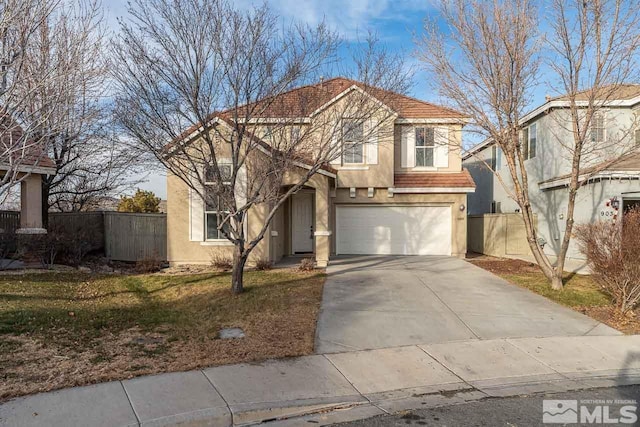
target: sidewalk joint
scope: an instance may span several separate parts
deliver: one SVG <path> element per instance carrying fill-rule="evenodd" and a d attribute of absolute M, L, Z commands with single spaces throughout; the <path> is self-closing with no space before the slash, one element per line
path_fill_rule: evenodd
<path fill-rule="evenodd" d="M 120 384 L 123 390 L 136 419 L 138 427 L 142 425 L 141 421 L 134 407 L 130 397 L 122 381 L 118 381 Z"/>
<path fill-rule="evenodd" d="M 231 426 L 234 426 L 235 424 L 234 418 L 234 414 L 230 407 L 229 403 L 226 400 L 222 394 L 217 388 L 214 384 L 212 380 L 205 374 L 204 370 L 199 370 L 199 371 L 205 378 L 210 385 L 211 385 L 214 390 L 221 398 L 225 404 L 229 412 L 231 421 Z"/>

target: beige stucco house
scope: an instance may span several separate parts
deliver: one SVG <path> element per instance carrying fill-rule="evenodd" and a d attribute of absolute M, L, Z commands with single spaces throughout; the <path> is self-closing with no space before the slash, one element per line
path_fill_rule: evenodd
<path fill-rule="evenodd" d="M 318 266 L 327 266 L 331 255 L 354 254 L 440 255 L 463 257 L 466 252 L 466 216 L 467 193 L 475 191 L 475 184 L 461 162 L 461 130 L 467 120 L 459 112 L 398 94 L 385 92 L 384 102 L 392 113 L 377 123 L 375 135 L 349 149 L 312 177 L 305 187 L 292 196 L 280 207 L 265 236 L 253 253 L 250 261 L 262 260 L 277 261 L 286 255 L 305 254 L 314 256 Z M 209 225 L 214 216 L 180 178 L 169 174 L 167 181 L 167 215 L 168 259 L 171 264 L 209 263 L 213 253 L 232 252 L 232 244 L 219 236 L 215 228 Z M 363 85 L 358 82 L 343 78 L 336 78 L 286 92 L 276 108 L 265 110 L 259 122 L 266 130 L 270 122 L 277 123 L 295 118 L 295 126 L 306 127 L 323 112 L 329 113 L 340 102 L 349 102 L 348 93 Z M 266 207 L 258 205 L 249 210 L 247 230 L 250 239 L 261 228 L 267 211 Z M 282 186 L 292 185 L 306 168 L 301 162 L 298 170 L 289 171 Z M 260 179 L 248 173 L 247 180 Z"/>

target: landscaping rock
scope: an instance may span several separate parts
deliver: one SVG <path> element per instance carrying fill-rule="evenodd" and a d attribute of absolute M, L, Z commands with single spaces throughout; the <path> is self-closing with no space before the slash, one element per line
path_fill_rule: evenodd
<path fill-rule="evenodd" d="M 219 334 L 219 338 L 222 339 L 228 339 L 243 338 L 246 336 L 241 328 L 225 328 L 220 330 Z"/>

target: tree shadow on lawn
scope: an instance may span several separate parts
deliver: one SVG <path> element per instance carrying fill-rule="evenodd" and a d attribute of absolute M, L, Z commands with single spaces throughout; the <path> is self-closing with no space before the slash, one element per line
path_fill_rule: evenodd
<path fill-rule="evenodd" d="M 238 295 L 232 294 L 227 280 L 209 284 L 206 279 L 191 278 L 178 284 L 150 290 L 143 289 L 131 290 L 126 299 L 119 295 L 100 301 L 74 301 L 44 300 L 41 306 L 29 307 L 29 301 L 18 301 L 19 307 L 0 311 L 0 399 L 64 387 L 125 378 L 139 375 L 192 369 L 223 364 L 256 361 L 277 357 L 299 356 L 313 352 L 316 319 L 320 304 L 324 275 L 316 273 L 295 275 L 267 273 L 247 276 L 245 293 Z M 217 339 L 220 327 L 242 327 L 246 338 L 232 340 Z"/>

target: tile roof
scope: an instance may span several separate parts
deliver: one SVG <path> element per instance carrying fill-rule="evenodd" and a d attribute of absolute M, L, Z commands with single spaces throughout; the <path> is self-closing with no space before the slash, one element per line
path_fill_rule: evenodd
<path fill-rule="evenodd" d="M 580 175 L 588 175 L 595 174 L 602 171 L 612 171 L 635 172 L 640 171 L 640 152 L 636 151 L 619 157 L 619 158 L 602 162 L 592 166 L 580 169 Z M 539 182 L 539 184 L 545 184 L 559 180 L 570 178 L 572 174 L 566 174 L 555 177 Z"/>
<path fill-rule="evenodd" d="M 416 99 L 411 97 L 368 85 L 357 81 L 342 77 L 337 77 L 319 83 L 298 87 L 269 99 L 250 105 L 258 107 L 257 110 L 261 110 L 260 103 L 265 102 L 264 110 L 252 117 L 261 118 L 286 118 L 307 117 L 354 85 L 364 90 L 392 109 L 402 118 L 449 118 L 458 119 L 466 117 L 461 113 L 449 108 Z"/>
<path fill-rule="evenodd" d="M 403 188 L 432 188 L 436 187 L 453 188 L 475 188 L 476 186 L 474 181 L 467 169 L 463 169 L 460 173 L 434 173 L 430 172 L 394 174 L 394 187 Z"/>
<path fill-rule="evenodd" d="M 602 86 L 600 89 L 600 97 L 596 96 L 596 99 L 600 99 L 604 98 L 607 100 L 628 100 L 640 96 L 640 84 L 621 84 L 619 85 L 614 85 Z M 576 93 L 576 101 L 588 101 L 594 90 L 588 89 Z M 563 95 L 551 99 L 551 101 L 569 101 L 569 97 L 567 95 Z"/>

